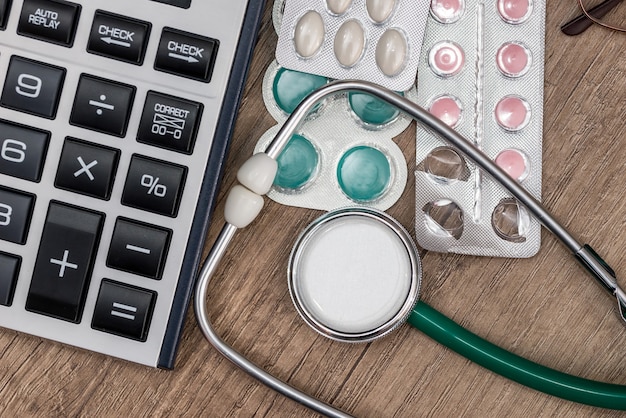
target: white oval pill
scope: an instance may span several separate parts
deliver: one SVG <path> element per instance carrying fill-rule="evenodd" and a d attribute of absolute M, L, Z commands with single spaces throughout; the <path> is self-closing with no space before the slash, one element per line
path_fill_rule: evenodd
<path fill-rule="evenodd" d="M 295 28 L 294 39 L 295 48 L 298 55 L 304 58 L 309 58 L 318 52 L 323 42 L 325 34 L 324 23 L 322 17 L 315 11 L 311 10 L 307 12 L 299 19 Z"/>
<path fill-rule="evenodd" d="M 376 23 L 380 24 L 386 21 L 391 15 L 395 7 L 396 0 L 366 0 L 366 5 L 367 11 L 371 19 Z"/>
<path fill-rule="evenodd" d="M 356 64 L 361 57 L 365 46 L 365 36 L 363 28 L 357 20 L 350 20 L 343 23 L 336 34 L 334 42 L 334 52 L 337 59 L 342 66 L 347 67 L 351 67 Z"/>
<path fill-rule="evenodd" d="M 398 29 L 388 29 L 380 38 L 376 47 L 376 63 L 380 70 L 386 75 L 391 77 L 396 75 L 401 72 L 405 65 L 407 52 L 407 42 L 405 36 Z"/>
<path fill-rule="evenodd" d="M 326 0 L 327 7 L 330 12 L 336 15 L 340 15 L 344 13 L 350 6 L 352 4 L 352 0 Z"/>

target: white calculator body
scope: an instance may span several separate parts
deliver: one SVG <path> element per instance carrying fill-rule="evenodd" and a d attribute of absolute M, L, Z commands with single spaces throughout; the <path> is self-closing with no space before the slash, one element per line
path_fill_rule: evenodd
<path fill-rule="evenodd" d="M 0 326 L 151 366 L 172 369 L 214 201 L 264 3 L 260 1 L 176 0 L 0 0 L 0 269 Z"/>

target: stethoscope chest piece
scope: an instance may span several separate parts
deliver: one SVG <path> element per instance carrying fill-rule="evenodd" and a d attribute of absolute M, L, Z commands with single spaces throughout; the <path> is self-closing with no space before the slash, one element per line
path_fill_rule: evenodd
<path fill-rule="evenodd" d="M 386 335 L 404 322 L 418 299 L 421 280 L 421 265 L 419 255 L 411 238 L 404 228 L 386 213 L 368 208 L 358 207 L 340 209 L 325 214 L 309 225 L 296 241 L 290 257 L 288 276 L 290 293 L 295 306 L 302 318 L 318 332 L 332 339 L 347 342 L 367 342 Z"/>

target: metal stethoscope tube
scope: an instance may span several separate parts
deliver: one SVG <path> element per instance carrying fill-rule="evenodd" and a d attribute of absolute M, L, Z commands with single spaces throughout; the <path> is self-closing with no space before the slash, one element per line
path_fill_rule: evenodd
<path fill-rule="evenodd" d="M 470 142 L 426 110 L 409 100 L 375 84 L 367 82 L 346 80 L 333 82 L 315 91 L 305 98 L 284 123 L 265 152 L 271 159 L 276 159 L 314 106 L 329 95 L 351 91 L 370 94 L 394 106 L 414 119 L 424 127 L 437 133 L 442 139 L 455 148 L 509 192 L 514 197 L 547 229 L 559 239 L 609 292 L 617 298 L 619 313 L 623 320 L 626 312 L 626 294 L 617 284 L 614 272 L 589 246 L 580 244 L 533 196 L 516 181 L 511 178 L 486 155 Z M 248 373 L 263 383 L 290 398 L 326 416 L 343 417 L 348 415 L 288 385 L 256 366 L 219 338 L 211 326 L 206 310 L 206 299 L 209 282 L 235 233 L 237 228 L 227 222 L 221 231 L 202 268 L 196 286 L 194 305 L 197 320 L 200 328 L 207 339 L 217 350 Z"/>

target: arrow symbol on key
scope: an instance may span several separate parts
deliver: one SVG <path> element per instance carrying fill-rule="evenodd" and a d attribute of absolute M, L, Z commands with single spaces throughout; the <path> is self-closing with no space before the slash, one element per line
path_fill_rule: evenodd
<path fill-rule="evenodd" d="M 186 61 L 190 63 L 196 63 L 200 61 L 191 56 L 187 56 L 173 53 L 168 53 L 169 57 L 181 60 Z"/>
<path fill-rule="evenodd" d="M 129 42 L 125 42 L 113 39 L 110 37 L 104 37 L 100 39 L 108 44 L 111 44 L 126 47 L 128 48 L 132 46 L 131 45 Z"/>

